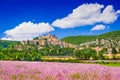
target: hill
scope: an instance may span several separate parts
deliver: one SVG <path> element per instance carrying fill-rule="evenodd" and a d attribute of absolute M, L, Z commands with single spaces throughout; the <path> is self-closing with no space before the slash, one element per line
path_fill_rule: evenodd
<path fill-rule="evenodd" d="M 88 42 L 95 41 L 97 39 L 109 39 L 118 40 L 120 37 L 120 31 L 111 31 L 113 32 L 109 32 L 104 34 L 93 36 L 80 36 L 82 35 L 78 36 L 69 36 L 61 39 L 62 41 L 73 44 L 79 45 L 79 44 Z"/>
<path fill-rule="evenodd" d="M 114 31 L 103 34 L 98 36 L 100 38 L 108 38 L 113 39 L 120 38 L 120 30 L 118 31 Z"/>
<path fill-rule="evenodd" d="M 21 43 L 18 41 L 12 41 L 4 40 L 0 40 L 0 48 L 6 48 L 11 45 L 16 45 Z"/>

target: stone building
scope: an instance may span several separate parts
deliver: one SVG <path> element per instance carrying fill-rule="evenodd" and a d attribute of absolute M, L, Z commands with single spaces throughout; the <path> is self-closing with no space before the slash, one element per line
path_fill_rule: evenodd
<path fill-rule="evenodd" d="M 50 44 L 54 45 L 58 45 L 62 48 L 65 47 L 76 48 L 78 46 L 75 45 L 64 42 L 63 42 L 60 40 L 54 35 L 48 35 L 46 36 L 40 36 L 38 40 L 30 40 L 24 41 L 26 40 L 21 41 L 21 44 L 39 44 L 39 46 L 44 46 L 46 44 L 50 45 Z"/>
<path fill-rule="evenodd" d="M 36 40 L 26 40 L 28 41 L 23 40 L 22 42 L 21 40 L 21 44 L 24 44 L 22 45 L 27 44 L 37 44 L 38 41 Z"/>

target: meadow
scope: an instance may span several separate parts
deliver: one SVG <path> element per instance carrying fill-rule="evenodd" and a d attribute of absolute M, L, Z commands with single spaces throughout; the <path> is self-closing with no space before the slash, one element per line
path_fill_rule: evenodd
<path fill-rule="evenodd" d="M 73 63 L 63 63 L 57 62 L 59 63 L 55 62 L 35 62 L 19 61 L 0 61 L 0 80 L 120 80 L 120 67 L 112 67 L 96 64 L 89 64 Z"/>

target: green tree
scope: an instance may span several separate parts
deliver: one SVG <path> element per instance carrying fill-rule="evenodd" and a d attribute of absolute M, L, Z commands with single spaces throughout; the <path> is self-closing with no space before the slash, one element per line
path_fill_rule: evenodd
<path fill-rule="evenodd" d="M 118 53 L 119 55 L 120 53 L 120 48 L 119 46 Z"/>
<path fill-rule="evenodd" d="M 83 60 L 80 50 L 75 50 L 74 52 L 74 56 L 75 55 L 77 59 L 81 59 L 82 58 Z"/>
<path fill-rule="evenodd" d="M 117 51 L 114 46 L 112 49 L 112 54 L 117 54 Z"/>
<path fill-rule="evenodd" d="M 103 54 L 104 54 L 104 50 L 100 50 L 102 51 L 99 51 L 97 57 L 98 55 L 98 59 L 102 60 L 106 59 L 105 58 Z"/>
<path fill-rule="evenodd" d="M 77 58 L 82 59 L 88 60 L 88 59 L 92 58 L 93 59 L 97 59 L 97 54 L 95 50 L 89 48 L 85 48 L 81 50 L 75 50 L 74 54 L 75 54 Z"/>

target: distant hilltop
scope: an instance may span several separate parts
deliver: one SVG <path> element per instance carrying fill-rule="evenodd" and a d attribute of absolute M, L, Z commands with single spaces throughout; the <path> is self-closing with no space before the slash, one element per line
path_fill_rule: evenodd
<path fill-rule="evenodd" d="M 77 45 L 69 44 L 71 43 L 64 42 L 59 39 L 54 35 L 47 34 L 49 35 L 45 35 L 43 36 L 37 37 L 33 40 L 25 40 L 21 41 L 21 44 L 25 45 L 26 44 L 36 44 L 40 46 L 41 47 L 45 46 L 46 45 L 57 45 L 61 47 L 62 48 L 66 47 L 77 48 Z"/>
<path fill-rule="evenodd" d="M 36 44 L 40 46 L 41 47 L 42 47 L 47 44 L 48 45 L 59 45 L 61 48 L 66 47 L 76 48 L 81 47 L 96 47 L 96 46 L 108 48 L 109 47 L 118 47 L 116 48 L 120 47 L 120 31 L 112 31 L 114 32 L 109 32 L 101 35 L 95 36 L 69 36 L 62 39 L 58 39 L 55 35 L 50 35 L 50 34 L 37 37 L 36 37 L 32 40 L 24 40 L 20 42 L 18 41 L 10 41 L 0 40 L 0 46 L 4 48 L 5 47 L 9 45 L 10 44 L 21 44 L 19 43 L 24 44 Z"/>
<path fill-rule="evenodd" d="M 115 31 L 106 33 L 101 35 L 93 36 L 69 36 L 62 39 L 62 41 L 73 44 L 78 45 L 86 43 L 84 44 L 88 43 L 92 42 L 91 43 L 96 41 L 97 39 L 99 43 L 101 40 L 101 43 L 108 42 L 106 43 L 111 42 L 113 42 L 113 40 L 115 44 L 116 43 L 118 42 L 119 44 L 120 38 L 120 29 L 119 31 Z"/>
<path fill-rule="evenodd" d="M 26 40 L 21 41 L 21 44 L 38 44 L 39 46 L 43 46 L 47 44 L 50 45 L 59 45 L 61 47 L 66 47 L 77 48 L 82 46 L 83 47 L 85 46 L 90 47 L 94 47 L 98 45 L 102 47 L 108 48 L 109 47 L 119 47 L 120 43 L 120 31 L 112 31 L 114 32 L 109 32 L 101 35 L 95 36 L 69 36 L 62 39 L 61 40 L 59 39 L 54 35 L 49 35 L 51 34 L 40 36 L 41 37 L 37 37 L 32 40 L 28 40 L 24 41 Z"/>
<path fill-rule="evenodd" d="M 9 46 L 10 45 L 15 44 L 19 50 L 20 48 L 21 50 L 21 44 L 24 45 L 29 45 L 27 46 L 34 44 L 39 48 L 37 49 L 40 49 L 46 47 L 50 47 L 51 49 L 52 45 L 59 46 L 61 48 L 66 48 L 68 47 L 76 49 L 90 48 L 94 49 L 98 52 L 104 48 L 106 48 L 108 52 L 108 53 L 112 53 L 111 50 L 112 52 L 112 48 L 116 48 L 117 51 L 119 51 L 120 47 L 120 31 L 112 31 L 114 32 L 109 32 L 101 35 L 95 36 L 74 36 L 66 37 L 60 40 L 61 39 L 59 39 L 54 35 L 50 35 L 50 34 L 37 37 L 32 40 L 24 40 L 20 42 L 18 41 L 8 41 L 0 40 L 0 46 L 1 48 L 5 48 Z"/>
<path fill-rule="evenodd" d="M 71 48 L 77 49 L 90 48 L 94 49 L 98 52 L 104 48 L 108 49 L 108 53 L 112 53 L 112 49 L 113 47 L 116 48 L 117 52 L 120 47 L 120 31 L 115 31 L 113 32 L 109 32 L 101 35 L 95 36 L 74 36 L 63 38 L 62 40 L 58 39 L 55 35 L 51 35 L 49 34 L 45 36 L 46 35 L 38 37 L 37 37 L 33 40 L 28 40 L 24 41 L 26 40 L 21 41 L 21 44 L 25 45 L 28 44 L 35 44 L 39 46 L 39 48 L 42 48 L 46 45 L 50 46 L 51 45 L 57 45 L 61 47 L 62 48 L 70 47 Z"/>

